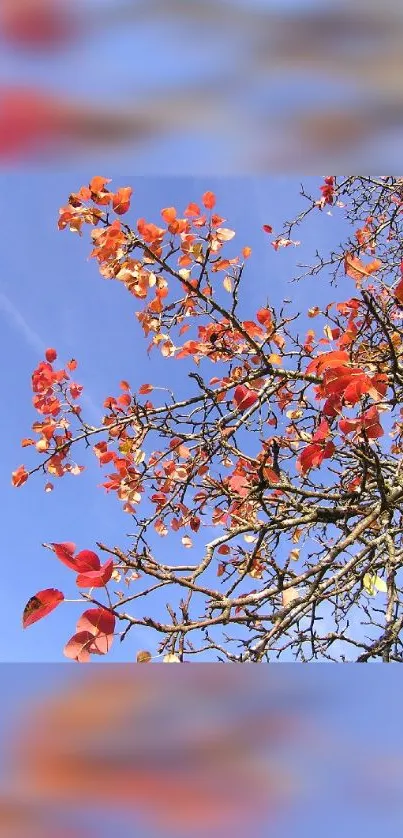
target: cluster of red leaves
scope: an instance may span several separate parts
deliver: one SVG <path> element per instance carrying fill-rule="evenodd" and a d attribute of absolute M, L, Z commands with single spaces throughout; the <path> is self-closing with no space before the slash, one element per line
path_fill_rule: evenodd
<path fill-rule="evenodd" d="M 141 483 L 141 472 L 137 467 L 143 460 L 145 456 L 141 447 L 147 432 L 136 423 L 134 415 L 128 427 L 121 427 L 119 421 L 132 414 L 136 401 L 136 396 L 132 393 L 128 382 L 123 380 L 119 383 L 123 393 L 116 397 L 110 396 L 105 399 L 104 404 L 107 412 L 103 419 L 103 425 L 108 433 L 108 440 L 102 440 L 92 447 L 101 467 L 113 463 L 114 471 L 107 475 L 106 480 L 101 484 L 108 492 L 112 491 L 117 493 L 117 497 L 124 502 L 124 512 L 133 513 L 137 504 L 141 501 L 141 497 L 144 489 Z M 140 394 L 145 392 L 152 391 L 153 388 L 146 385 L 146 390 L 140 388 Z M 152 403 L 148 401 L 143 405 L 146 409 L 152 407 Z M 116 451 L 111 447 L 114 443 L 117 447 Z"/>
<path fill-rule="evenodd" d="M 88 661 L 91 654 L 106 654 L 110 649 L 113 638 L 115 623 L 115 615 L 106 608 L 100 607 L 87 610 L 80 618 L 77 624 L 77 631 L 66 645 L 64 651 L 66 656 L 80 662 Z M 48 545 L 63 564 L 77 573 L 76 584 L 78 588 L 98 588 L 105 587 L 112 577 L 113 569 L 113 559 L 109 559 L 102 566 L 98 556 L 95 552 L 88 550 L 82 550 L 75 555 L 76 544 L 69 542 Z M 46 589 L 31 597 L 24 609 L 23 616 L 23 627 L 26 628 L 51 613 L 64 599 L 64 594 L 56 589 Z"/>
<path fill-rule="evenodd" d="M 196 312 L 197 298 L 193 292 L 197 280 L 191 277 L 192 267 L 202 265 L 208 252 L 212 272 L 223 271 L 240 264 L 240 258 L 223 259 L 218 255 L 224 244 L 236 236 L 234 231 L 221 226 L 225 219 L 213 212 L 216 201 L 215 194 L 209 190 L 202 195 L 202 204 L 207 213 L 202 211 L 199 205 L 193 202 L 189 203 L 180 218 L 176 207 L 165 207 L 160 213 L 166 226 L 161 226 L 141 218 L 137 221 L 137 237 L 117 219 L 110 221 L 109 214 L 112 210 L 120 216 L 129 210 L 132 191 L 130 187 L 121 188 L 114 194 L 106 186 L 111 180 L 101 177 L 94 177 L 89 184 L 70 196 L 68 206 L 60 209 L 59 228 L 81 233 L 84 222 L 97 227 L 91 234 L 94 247 L 90 255 L 98 261 L 101 275 L 107 279 L 116 279 L 124 284 L 135 297 L 145 300 L 153 289 L 154 296 L 137 316 L 146 335 L 155 333 L 151 346 L 159 345 L 163 355 L 167 357 L 174 354 L 175 348 L 170 338 L 160 335 L 160 316 L 163 311 L 169 293 L 168 280 L 153 272 L 153 265 L 163 258 L 165 245 L 171 246 L 175 239 L 175 249 L 179 250 L 177 261 L 177 270 L 182 278 L 185 295 L 182 318 Z M 141 241 L 141 258 L 134 258 L 133 251 Z M 243 260 L 251 256 L 251 249 L 245 246 L 242 251 Z M 224 286 L 228 291 L 231 287 L 231 277 L 225 277 Z M 202 293 L 209 294 L 211 289 L 204 287 Z"/>
<path fill-rule="evenodd" d="M 336 399 L 340 407 L 344 404 L 355 405 L 365 395 L 370 395 L 375 401 L 386 394 L 388 378 L 383 374 L 377 374 L 370 376 L 361 368 L 350 365 L 350 356 L 345 350 L 336 350 L 331 352 L 322 354 L 312 360 L 306 369 L 307 374 L 314 372 L 322 376 L 322 383 L 317 389 L 317 397 L 322 398 L 330 397 L 332 401 L 332 412 L 335 407 L 334 399 Z M 323 410 L 326 414 L 327 402 Z"/>
<path fill-rule="evenodd" d="M 322 195 L 322 199 L 324 204 L 332 205 L 334 203 L 335 191 L 335 178 L 332 176 L 328 176 L 324 178 L 324 184 L 320 188 Z"/>
<path fill-rule="evenodd" d="M 46 456 L 44 468 L 49 475 L 60 477 L 66 473 L 79 474 L 84 468 L 67 461 L 73 433 L 69 430 L 70 424 L 67 418 L 67 414 L 79 416 L 82 408 L 75 403 L 82 393 L 83 387 L 71 380 L 70 373 L 76 369 L 77 363 L 75 359 L 71 359 L 63 369 L 54 370 L 53 363 L 57 357 L 56 349 L 50 348 L 45 351 L 45 360 L 40 362 L 32 375 L 33 405 L 37 412 L 44 417 L 43 421 L 34 422 L 31 429 L 38 435 L 40 439 L 24 438 L 21 443 L 22 447 L 34 446 L 37 452 Z M 12 474 L 12 482 L 14 486 L 18 487 L 24 484 L 29 477 L 29 473 L 22 464 Z M 51 483 L 47 483 L 45 487 L 48 491 L 53 488 Z"/>
<path fill-rule="evenodd" d="M 358 438 L 365 430 L 365 434 L 368 439 L 376 439 L 381 437 L 384 432 L 379 420 L 379 412 L 376 406 L 374 405 L 365 411 L 356 419 L 352 419 L 344 418 L 340 420 L 338 425 L 341 432 L 347 435 L 354 431 L 355 435 L 354 438 Z"/>
<path fill-rule="evenodd" d="M 74 556 L 76 545 L 70 542 L 65 542 L 60 544 L 54 543 L 51 546 L 56 555 L 62 563 L 77 573 L 76 583 L 77 587 L 82 588 L 104 587 L 111 578 L 113 571 L 113 559 L 108 560 L 104 565 L 101 565 L 99 557 L 94 551 L 84 550 Z"/>
<path fill-rule="evenodd" d="M 353 363 L 347 350 L 355 338 L 364 320 L 359 318 L 360 308 L 360 301 L 354 298 L 336 305 L 339 313 L 347 319 L 344 329 L 328 329 L 328 339 L 319 341 L 326 343 L 329 339 L 334 340 L 339 348 L 329 352 L 322 352 L 309 363 L 306 369 L 306 374 L 317 374 L 321 379 L 321 383 L 315 387 L 315 395 L 318 400 L 325 400 L 322 409 L 322 418 L 327 417 L 320 424 L 310 443 L 300 455 L 297 462 L 298 469 L 304 473 L 311 468 L 319 466 L 325 457 L 332 456 L 335 450 L 331 441 L 326 441 L 330 434 L 330 428 L 326 420 L 332 420 L 342 414 L 344 407 L 353 407 L 361 402 L 363 398 L 369 397 L 378 403 L 385 397 L 388 386 L 388 377 L 386 373 L 367 373 L 364 368 Z M 340 418 L 339 429 L 343 434 L 355 431 L 357 437 L 364 434 L 369 438 L 378 438 L 383 435 L 377 408 L 373 406 L 354 419 Z M 364 266 L 356 259 L 346 262 L 353 273 L 356 269 L 363 278 Z M 367 275 L 378 268 L 378 264 L 367 267 Z M 316 310 L 312 310 L 311 316 L 316 316 Z"/>
<path fill-rule="evenodd" d="M 81 187 L 79 191 L 70 195 L 68 205 L 60 210 L 58 225 L 60 230 L 68 226 L 73 231 L 81 234 L 83 223 L 96 224 L 104 217 L 104 213 L 96 208 L 85 206 L 90 201 L 99 206 L 106 206 L 117 214 L 122 215 L 129 211 L 132 192 L 132 187 L 124 187 L 119 189 L 114 193 L 108 190 L 106 186 L 110 179 L 97 176 L 91 179 L 90 185 Z"/>
<path fill-rule="evenodd" d="M 231 490 L 231 494 L 236 497 L 238 504 L 238 498 L 243 498 L 248 496 L 253 488 L 259 483 L 259 473 L 258 469 L 263 459 L 264 465 L 262 471 L 262 475 L 263 479 L 269 482 L 278 483 L 280 479 L 278 474 L 273 471 L 271 460 L 268 459 L 266 451 L 261 451 L 254 463 L 243 458 L 238 458 L 234 469 L 228 477 L 224 479 L 223 483 Z"/>
<path fill-rule="evenodd" d="M 175 357 L 179 359 L 191 357 L 197 364 L 202 357 L 207 357 L 214 363 L 221 361 L 227 361 L 233 356 L 249 350 L 246 334 L 258 342 L 272 341 L 280 350 L 284 345 L 284 339 L 280 334 L 276 333 L 273 325 L 271 312 L 267 309 L 263 308 L 258 310 L 256 317 L 259 323 L 252 320 L 246 320 L 241 323 L 242 331 L 234 328 L 226 317 L 216 322 L 198 326 L 198 340 L 192 339 L 184 342 L 179 350 L 175 352 Z M 271 354 L 268 359 L 273 363 L 281 361 L 280 357 L 276 354 Z M 255 356 L 250 356 L 253 364 Z"/>
<path fill-rule="evenodd" d="M 89 663 L 91 655 L 103 655 L 109 652 L 113 641 L 115 625 L 115 617 L 112 612 L 104 608 L 93 608 L 84 612 L 79 619 L 76 626 L 76 632 L 67 643 L 64 648 L 64 653 L 66 657 L 81 663 Z"/>

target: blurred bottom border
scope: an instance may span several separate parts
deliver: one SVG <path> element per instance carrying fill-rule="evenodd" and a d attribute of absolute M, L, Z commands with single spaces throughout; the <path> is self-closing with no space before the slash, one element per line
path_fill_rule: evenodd
<path fill-rule="evenodd" d="M 380 673 L 377 666 L 290 665 L 243 667 L 235 665 L 200 664 L 179 669 L 122 665 L 76 667 L 63 664 L 3 664 L 0 727 L 3 743 L 0 776 L 0 838 L 76 838 L 109 835 L 175 836 L 310 835 L 326 826 L 327 831 L 354 830 L 377 836 L 380 828 L 400 829 L 403 823 L 401 795 L 403 760 L 400 700 L 403 675 L 393 665 Z"/>

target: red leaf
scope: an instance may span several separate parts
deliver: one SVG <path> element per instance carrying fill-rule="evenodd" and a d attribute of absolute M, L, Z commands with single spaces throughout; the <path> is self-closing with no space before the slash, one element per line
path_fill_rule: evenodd
<path fill-rule="evenodd" d="M 342 408 L 341 399 L 338 394 L 333 394 L 327 399 L 323 406 L 322 411 L 323 415 L 332 418 L 336 417 L 340 413 Z"/>
<path fill-rule="evenodd" d="M 363 426 L 365 429 L 367 437 L 374 439 L 381 437 L 384 433 L 383 429 L 379 421 L 379 413 L 376 406 L 372 406 L 372 407 L 365 411 L 362 418 L 363 420 Z"/>
<path fill-rule="evenodd" d="M 265 233 L 271 234 L 273 230 L 272 226 L 265 224 L 264 226 L 263 224 L 263 229 Z"/>
<path fill-rule="evenodd" d="M 90 661 L 90 655 L 89 648 L 94 641 L 94 635 L 88 631 L 81 631 L 72 636 L 64 648 L 64 655 L 73 660 L 83 663 Z"/>
<path fill-rule="evenodd" d="M 23 616 L 23 628 L 25 628 L 46 616 L 50 613 L 64 600 L 64 596 L 61 591 L 52 588 L 40 591 L 29 600 L 24 609 Z"/>
<path fill-rule="evenodd" d="M 90 571 L 95 571 L 99 570 L 101 565 L 100 560 L 98 556 L 95 552 L 88 550 L 83 550 L 74 557 L 75 569 L 81 573 L 84 573 Z"/>
<path fill-rule="evenodd" d="M 94 636 L 98 634 L 113 635 L 115 627 L 115 616 L 109 611 L 103 608 L 92 608 L 94 609 L 89 609 L 82 614 L 77 623 L 77 632 L 87 631 L 93 634 Z"/>
<path fill-rule="evenodd" d="M 339 422 L 339 428 L 342 433 L 347 434 L 357 430 L 360 426 L 360 420 L 356 419 L 342 418 Z"/>
<path fill-rule="evenodd" d="M 297 468 L 304 473 L 314 467 L 319 467 L 324 459 L 331 457 L 335 450 L 335 446 L 331 441 L 324 446 L 318 442 L 314 442 L 308 445 L 301 453 L 297 461 Z"/>
<path fill-rule="evenodd" d="M 329 353 L 324 353 L 312 360 L 306 369 L 306 373 L 308 374 L 316 372 L 320 374 L 326 369 L 336 366 L 340 366 L 344 363 L 349 363 L 349 354 L 345 351 L 334 351 Z"/>
<path fill-rule="evenodd" d="M 378 395 L 385 396 L 386 392 L 388 388 L 388 375 L 378 373 L 372 377 L 371 382 L 372 386 L 369 392 L 372 397 L 376 400 L 380 397 Z"/>
<path fill-rule="evenodd" d="M 108 634 L 100 633 L 92 637 L 94 638 L 88 649 L 90 654 L 105 655 L 110 651 L 114 638 L 113 634 Z"/>
<path fill-rule="evenodd" d="M 58 559 L 64 563 L 68 567 L 76 571 L 77 571 L 77 566 L 73 554 L 76 548 L 75 544 L 71 542 L 67 542 L 63 543 L 51 543 L 51 547 L 52 547 Z"/>
<path fill-rule="evenodd" d="M 257 315 L 258 322 L 267 327 L 268 327 L 272 325 L 272 317 L 271 313 L 268 309 L 264 308 L 262 308 L 258 310 Z"/>
<path fill-rule="evenodd" d="M 312 438 L 313 441 L 316 442 L 322 441 L 328 437 L 329 433 L 329 425 L 326 420 L 322 420 Z"/>
<path fill-rule="evenodd" d="M 81 573 L 77 577 L 76 582 L 77 586 L 82 588 L 101 587 L 107 584 L 111 577 L 113 572 L 113 559 L 110 559 L 97 570 Z"/>
<path fill-rule="evenodd" d="M 243 385 L 239 385 L 234 392 L 234 400 L 236 405 L 238 409 L 242 411 L 246 410 L 254 404 L 258 399 L 257 393 L 249 389 Z"/>
<path fill-rule="evenodd" d="M 361 396 L 367 394 L 371 388 L 371 382 L 364 372 L 363 371 L 353 371 L 355 374 L 350 382 L 344 391 L 344 401 L 353 405 L 357 403 L 360 400 Z"/>
<path fill-rule="evenodd" d="M 206 209 L 213 209 L 216 203 L 216 197 L 214 193 L 210 191 L 206 191 L 203 195 L 202 198 L 203 204 Z"/>
<path fill-rule="evenodd" d="M 52 363 L 56 360 L 57 356 L 57 354 L 56 350 L 52 348 L 48 348 L 45 353 L 46 360 L 50 363 Z"/>

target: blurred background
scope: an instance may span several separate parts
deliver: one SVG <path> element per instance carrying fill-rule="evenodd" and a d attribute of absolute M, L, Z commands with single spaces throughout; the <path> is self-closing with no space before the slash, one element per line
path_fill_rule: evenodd
<path fill-rule="evenodd" d="M 122 665 L 73 669 L 56 665 L 3 665 L 1 706 L 2 768 L 0 776 L 0 836 L 7 838 L 83 838 L 135 835 L 170 838 L 220 836 L 311 836 L 326 831 L 328 836 L 400 834 L 403 823 L 401 791 L 403 772 L 400 675 L 397 669 L 389 666 L 380 679 L 378 667 L 346 668 L 315 666 L 303 670 L 301 665 L 243 668 L 201 664 L 176 670 L 153 667 L 143 670 Z"/>
<path fill-rule="evenodd" d="M 395 0 L 340 0 L 336 5 L 328 0 L 91 0 L 0 0 L 0 166 L 32 165 L 73 167 L 98 160 L 107 168 L 117 163 L 121 172 L 149 174 L 247 174 L 280 170 L 310 174 L 330 169 L 336 174 L 359 165 L 360 171 L 398 168 L 402 134 L 403 6 Z"/>

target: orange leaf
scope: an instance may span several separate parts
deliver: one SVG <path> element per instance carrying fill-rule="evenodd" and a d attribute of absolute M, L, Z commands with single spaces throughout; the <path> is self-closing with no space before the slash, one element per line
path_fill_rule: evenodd
<path fill-rule="evenodd" d="M 136 658 L 136 662 L 139 663 L 148 663 L 151 661 L 152 657 L 150 652 L 146 651 L 139 651 L 137 654 Z"/>
<path fill-rule="evenodd" d="M 257 318 L 260 324 L 266 326 L 266 328 L 272 325 L 272 317 L 271 313 L 268 309 L 264 308 L 262 308 L 258 310 L 257 314 Z"/>
<path fill-rule="evenodd" d="M 174 207 L 169 207 L 162 210 L 161 214 L 164 220 L 167 224 L 171 224 L 172 222 L 176 220 L 177 214 L 176 208 Z"/>
<path fill-rule="evenodd" d="M 130 202 L 131 196 L 133 191 L 131 187 L 122 187 L 114 194 L 113 201 L 113 208 L 115 212 L 120 215 L 126 213 L 130 207 Z"/>
<path fill-rule="evenodd" d="M 112 180 L 110 179 L 99 176 L 95 176 L 90 182 L 89 187 L 92 193 L 96 194 L 103 191 L 106 184 Z"/>
<path fill-rule="evenodd" d="M 216 203 L 216 197 L 214 193 L 210 191 L 206 191 L 203 195 L 202 198 L 203 204 L 206 209 L 213 209 Z"/>
<path fill-rule="evenodd" d="M 52 363 L 56 360 L 57 356 L 57 351 L 53 348 L 47 348 L 45 352 L 45 356 L 46 360 L 50 363 Z"/>
<path fill-rule="evenodd" d="M 377 259 L 366 265 L 357 257 L 355 257 L 350 253 L 346 253 L 345 258 L 345 274 L 358 281 L 361 281 L 375 272 L 382 266 L 382 262 Z"/>
<path fill-rule="evenodd" d="M 199 207 L 196 203 L 192 202 L 188 204 L 188 205 L 183 214 L 187 217 L 196 217 L 200 215 L 200 209 Z"/>
<path fill-rule="evenodd" d="M 19 468 L 12 472 L 12 482 L 13 486 L 18 487 L 22 486 L 28 479 L 29 475 L 24 466 L 22 464 Z"/>

